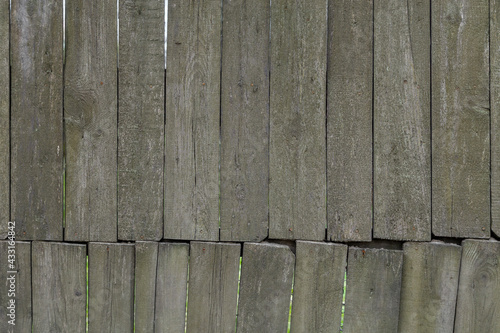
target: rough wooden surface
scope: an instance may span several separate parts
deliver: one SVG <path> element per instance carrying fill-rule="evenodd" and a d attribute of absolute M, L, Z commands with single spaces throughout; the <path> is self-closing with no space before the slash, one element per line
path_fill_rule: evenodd
<path fill-rule="evenodd" d="M 489 83 L 489 1 L 485 0 L 457 1 L 432 1 L 432 166 L 432 196 L 433 232 L 436 236 L 488 238 L 490 233 L 490 138 L 489 134 L 490 118 Z"/>
<path fill-rule="evenodd" d="M 296 264 L 294 280 L 294 287 L 291 328 L 291 333 L 307 333 L 311 332 L 322 333 L 338 333 L 341 326 L 342 303 L 345 271 L 346 271 L 347 249 L 346 245 L 297 241 L 296 246 Z"/>
<path fill-rule="evenodd" d="M 461 247 L 453 244 L 435 243 L 415 243 L 409 242 L 404 244 L 404 249 L 400 312 L 398 331 L 406 333 L 439 332 L 446 333 L 453 333 L 453 329 L 458 286 L 461 254 Z"/>
<path fill-rule="evenodd" d="M 9 46 L 9 30 L 10 0 L 1 0 L 0 3 L 0 236 L 6 236 L 7 231 L 5 222 L 9 221 L 10 215 L 10 114 L 10 79 Z M 6 237 L 0 237 L 2 239 Z"/>
<path fill-rule="evenodd" d="M 385 332 L 397 332 L 403 259 L 403 252 L 398 250 L 372 249 L 351 248 L 348 255 L 348 270 L 347 274 L 344 325 L 343 332 L 347 333 L 370 332 L 376 333 Z"/>
<path fill-rule="evenodd" d="M 187 318 L 187 333 L 196 333 L 200 332 L 213 333 L 235 333 L 236 319 L 240 254 L 241 244 L 221 243 L 191 242 L 189 270 L 189 288 Z"/>
<path fill-rule="evenodd" d="M 286 332 L 288 323 L 290 300 L 295 257 L 287 246 L 267 243 L 244 243 L 238 307 L 237 326 L 237 333 L 263 332 L 263 333 Z"/>
<path fill-rule="evenodd" d="M 142 333 L 154 332 L 155 312 L 155 297 L 157 270 L 158 242 L 145 242 L 139 241 L 135 243 L 135 328 L 135 332 Z"/>
<path fill-rule="evenodd" d="M 165 184 L 165 210 L 164 239 L 219 240 L 219 154 L 220 116 L 220 77 L 221 11 L 221 0 L 196 0 L 192 1 L 172 0 L 168 3 L 168 20 L 166 92 L 166 117 Z"/>
<path fill-rule="evenodd" d="M 372 236 L 372 86 L 373 64 L 373 0 L 361 1 L 342 0 L 330 2 L 329 11 L 328 99 L 327 126 L 327 169 L 328 239 L 334 241 L 370 241 Z"/>
<path fill-rule="evenodd" d="M 490 0 L 490 76 L 491 127 L 491 207 L 492 231 L 498 236 L 500 236 L 500 0 Z"/>
<path fill-rule="evenodd" d="M 267 237 L 268 227 L 269 133 L 269 28 L 270 2 L 265 0 L 250 1 L 240 0 L 223 0 L 223 34 L 221 96 L 221 195 L 220 237 L 222 241 L 260 241 Z"/>
<path fill-rule="evenodd" d="M 86 332 L 86 245 L 78 244 L 47 242 L 32 242 L 32 292 L 33 314 L 33 332 Z"/>
<path fill-rule="evenodd" d="M 325 239 L 326 217 L 326 126 L 325 122 L 326 112 L 327 0 L 315 0 L 306 2 L 287 1 L 271 2 L 271 52 L 270 105 L 270 169 L 269 200 L 269 237 L 276 239 L 297 239 L 320 240 Z"/>
<path fill-rule="evenodd" d="M 62 26 L 63 0 L 20 0 L 12 2 L 11 25 L 11 197 L 11 218 L 16 221 L 16 238 L 34 240 L 63 240 L 62 204 L 63 131 L 63 118 L 62 101 L 63 95 Z"/>
<path fill-rule="evenodd" d="M 163 173 L 164 151 L 164 33 L 165 5 L 163 1 L 151 0 L 120 0 L 119 58 L 118 161 L 118 239 L 131 240 L 161 240 L 163 232 Z"/>
<path fill-rule="evenodd" d="M 66 163 L 66 219 L 65 240 L 76 241 L 107 241 L 112 242 L 117 240 L 117 58 L 117 2 L 112 0 L 93 1 L 79 0 L 67 0 L 66 5 L 66 52 L 64 101 L 65 123 Z"/>

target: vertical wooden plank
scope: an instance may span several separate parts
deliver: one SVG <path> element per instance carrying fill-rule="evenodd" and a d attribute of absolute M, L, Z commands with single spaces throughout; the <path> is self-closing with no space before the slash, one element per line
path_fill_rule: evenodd
<path fill-rule="evenodd" d="M 187 333 L 205 332 L 210 333 L 234 333 L 236 326 L 236 312 L 237 306 L 240 250 L 241 244 L 196 242 L 191 242 L 190 254 L 189 287 L 187 319 Z"/>
<path fill-rule="evenodd" d="M 33 310 L 33 332 L 86 332 L 86 245 L 80 244 L 45 242 L 32 242 L 32 288 Z"/>
<path fill-rule="evenodd" d="M 343 332 L 349 333 L 354 332 L 397 332 L 399 311 L 403 256 L 403 252 L 399 250 L 371 249 L 351 248 L 348 255 L 348 264 L 344 322 Z"/>
<path fill-rule="evenodd" d="M 89 297 L 88 332 L 132 332 L 134 324 L 134 245 L 123 243 L 89 243 L 88 267 L 88 293 Z"/>
<path fill-rule="evenodd" d="M 242 267 L 239 296 L 237 323 L 237 333 L 254 332 L 270 333 L 275 332 L 286 332 L 288 323 L 290 300 L 295 257 L 287 246 L 268 243 L 245 243 L 243 249 Z"/>
<path fill-rule="evenodd" d="M 326 90 L 327 0 L 317 0 L 302 2 L 288 0 L 271 3 L 271 52 L 270 105 L 270 136 L 269 237 L 276 239 L 298 239 L 321 240 L 325 238 L 326 218 Z"/>
<path fill-rule="evenodd" d="M 453 244 L 447 244 L 434 242 L 430 243 L 415 243 L 409 242 L 404 244 L 404 249 L 400 311 L 398 331 L 407 333 L 434 332 L 453 332 L 461 255 L 461 247 Z"/>
<path fill-rule="evenodd" d="M 5 221 L 9 221 L 10 215 L 10 83 L 9 32 L 10 0 L 1 0 L 0 3 L 0 221 L 2 221 L 2 227 L 0 227 L 0 234 L 8 231 L 3 227 Z"/>
<path fill-rule="evenodd" d="M 168 3 L 168 16 L 166 110 L 165 191 L 165 210 L 164 239 L 219 240 L 219 146 L 220 124 L 220 66 L 221 10 L 221 0 L 194 1 L 173 0 Z"/>
<path fill-rule="evenodd" d="M 142 242 L 140 241 L 135 243 L 135 328 L 135 332 L 141 333 L 154 332 L 154 324 L 156 280 L 157 274 L 158 242 Z"/>
<path fill-rule="evenodd" d="M 432 208 L 433 232 L 436 236 L 488 238 L 490 234 L 490 139 L 489 133 L 490 119 L 489 86 L 489 0 L 481 0 L 461 1 L 432 1 L 432 175 Z"/>
<path fill-rule="evenodd" d="M 296 264 L 294 282 L 294 287 L 291 328 L 292 333 L 310 332 L 325 333 L 338 333 L 341 326 L 341 321 L 343 290 L 347 256 L 347 246 L 333 243 L 321 243 L 297 241 L 296 246 Z"/>
<path fill-rule="evenodd" d="M 500 0 L 490 0 L 490 73 L 490 77 L 491 127 L 491 207 L 492 231 L 498 236 L 500 236 Z"/>
<path fill-rule="evenodd" d="M 62 165 L 63 161 L 62 86 L 63 55 L 62 46 L 62 0 L 16 0 L 12 2 L 11 25 L 11 137 L 11 219 L 16 221 L 17 239 L 44 240 L 63 240 L 62 212 Z"/>
<path fill-rule="evenodd" d="M 128 240 L 161 240 L 163 232 L 163 165 L 164 143 L 164 16 L 165 8 L 164 1 L 148 0 L 120 0 L 119 41 L 120 59 L 119 70 L 118 167 L 118 238 Z"/>
<path fill-rule="evenodd" d="M 223 5 L 223 34 L 221 96 L 221 223 L 220 237 L 222 241 L 261 241 L 267 237 L 268 229 L 269 133 L 269 29 L 270 2 L 265 0 L 250 1 L 238 0 L 224 0 Z"/>
<path fill-rule="evenodd" d="M 106 241 L 113 242 L 117 240 L 117 67 L 117 2 L 112 0 L 95 1 L 75 0 L 67 0 L 66 5 L 66 50 L 64 106 L 65 112 L 66 170 L 66 219 L 65 240 L 76 241 Z"/>

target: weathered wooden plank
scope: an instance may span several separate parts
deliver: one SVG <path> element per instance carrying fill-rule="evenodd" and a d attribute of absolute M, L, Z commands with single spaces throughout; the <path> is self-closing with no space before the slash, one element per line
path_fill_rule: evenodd
<path fill-rule="evenodd" d="M 403 251 L 379 249 L 363 249 L 350 247 L 348 257 L 348 270 L 347 274 L 344 325 L 343 332 L 374 332 L 397 332 L 399 311 L 403 255 Z"/>
<path fill-rule="evenodd" d="M 219 240 L 219 170 L 220 100 L 220 80 L 221 0 L 193 1 L 173 0 L 168 3 L 168 19 L 166 91 L 166 109 L 165 190 L 165 210 L 164 239 Z"/>
<path fill-rule="evenodd" d="M 141 241 L 135 243 L 135 325 L 135 332 L 154 332 L 155 312 L 155 298 L 157 269 L 158 247 L 158 242 L 139 242 Z"/>
<path fill-rule="evenodd" d="M 333 243 L 321 243 L 297 241 L 296 246 L 296 261 L 291 327 L 291 333 L 310 332 L 324 333 L 329 332 L 338 333 L 341 326 L 342 300 L 347 256 L 347 246 Z"/>
<path fill-rule="evenodd" d="M 44 240 L 63 240 L 62 204 L 63 129 L 63 112 L 62 105 L 63 89 L 62 30 L 63 0 L 18 0 L 12 1 L 11 26 L 11 219 L 16 221 L 17 239 Z"/>
<path fill-rule="evenodd" d="M 298 239 L 321 240 L 325 238 L 326 218 L 326 131 L 325 127 L 326 113 L 327 17 L 327 0 L 316 0 L 301 2 L 288 0 L 271 3 L 271 52 L 270 103 L 270 138 L 269 237 L 276 239 Z"/>
<path fill-rule="evenodd" d="M 500 0 L 490 0 L 490 62 L 490 78 L 491 128 L 491 209 L 492 231 L 498 236 L 500 236 Z"/>
<path fill-rule="evenodd" d="M 86 332 L 86 245 L 80 244 L 45 242 L 32 242 L 32 291 L 33 313 L 33 332 Z"/>
<path fill-rule="evenodd" d="M 245 243 L 243 247 L 243 255 L 238 307 L 237 328 L 237 333 L 254 332 L 270 333 L 275 332 L 286 332 L 288 323 L 290 300 L 295 257 L 287 246 L 268 243 Z"/>
<path fill-rule="evenodd" d="M 88 266 L 88 282 L 89 312 L 88 317 L 89 323 L 87 332 L 132 332 L 134 322 L 134 245 L 123 243 L 89 243 Z"/>
<path fill-rule="evenodd" d="M 149 0 L 120 0 L 119 41 L 120 58 L 119 69 L 118 178 L 118 238 L 128 240 L 161 240 L 163 232 L 163 176 L 164 132 L 164 19 L 165 5 L 163 1 Z"/>
<path fill-rule="evenodd" d="M 10 0 L 2 0 L 0 3 L 0 222 L 0 233 L 1 239 L 5 238 L 7 231 L 5 221 L 9 221 L 10 215 L 10 86 L 9 29 Z"/>
<path fill-rule="evenodd" d="M 69 0 L 66 3 L 66 50 L 64 106 L 65 113 L 66 171 L 66 219 L 65 240 L 80 241 L 107 241 L 112 242 L 117 240 L 117 71 L 117 2 L 110 0 L 97 1 Z"/>
<path fill-rule="evenodd" d="M 155 324 L 155 332 L 170 333 L 185 333 L 185 328 L 186 305 L 189 249 L 189 244 L 185 243 L 159 243 L 156 289 Z"/>
<path fill-rule="evenodd" d="M 407 333 L 438 332 L 453 332 L 460 265 L 461 253 L 461 246 L 434 242 L 430 243 L 409 243 L 404 243 L 404 250 L 399 322 L 398 331 Z"/>
<path fill-rule="evenodd" d="M 222 241 L 261 241 L 267 237 L 268 229 L 269 128 L 269 28 L 270 2 L 263 0 L 252 1 L 236 0 L 224 0 L 223 5 L 224 31 L 223 35 L 221 95 L 221 196 L 220 237 Z"/>
<path fill-rule="evenodd" d="M 489 133 L 490 119 L 489 86 L 489 0 L 480 0 L 462 1 L 432 1 L 432 171 L 432 231 L 436 236 L 489 238 L 490 228 L 490 139 Z"/>

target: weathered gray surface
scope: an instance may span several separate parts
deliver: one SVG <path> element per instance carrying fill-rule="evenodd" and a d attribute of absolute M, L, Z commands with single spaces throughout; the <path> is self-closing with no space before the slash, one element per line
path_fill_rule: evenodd
<path fill-rule="evenodd" d="M 135 243 L 135 332 L 142 332 L 146 333 L 150 332 L 154 332 L 155 310 L 155 298 L 157 269 L 158 247 L 158 242 L 143 242 L 139 241 Z"/>
<path fill-rule="evenodd" d="M 500 0 L 490 0 L 490 75 L 490 92 L 491 110 L 490 114 L 491 118 L 491 206 L 492 231 L 498 236 L 500 236 Z"/>
<path fill-rule="evenodd" d="M 89 243 L 88 266 L 88 273 L 89 321 L 88 332 L 133 332 L 134 314 L 134 245 L 123 243 Z"/>
<path fill-rule="evenodd" d="M 117 237 L 117 83 L 117 2 L 112 0 L 93 1 L 79 0 L 67 0 L 66 5 L 66 52 L 64 101 L 65 117 L 66 161 L 66 219 L 65 240 L 78 241 L 116 241 Z"/>
<path fill-rule="evenodd" d="M 243 250 L 242 266 L 238 308 L 237 333 L 254 332 L 270 333 L 279 332 L 286 332 L 288 323 L 289 309 L 295 257 L 287 246 L 267 243 L 245 243 Z"/>
<path fill-rule="evenodd" d="M 328 209 L 328 239 L 335 241 L 370 241 L 372 236 L 372 91 L 373 57 L 373 0 L 351 1 L 347 0 L 329 2 L 329 41 L 328 72 L 327 153 L 328 193 L 327 197 Z"/>
<path fill-rule="evenodd" d="M 10 217 L 10 126 L 9 112 L 10 102 L 10 80 L 9 47 L 9 20 L 10 0 L 1 0 L 0 3 L 0 239 L 5 238 L 7 225 L 6 224 Z"/>
<path fill-rule="evenodd" d="M 33 332 L 86 332 L 86 245 L 80 244 L 45 242 L 32 242 L 32 292 L 33 314 Z"/>
<path fill-rule="evenodd" d="M 221 243 L 191 242 L 189 270 L 189 287 L 187 321 L 187 333 L 196 333 L 200 332 L 211 333 L 234 333 L 236 326 L 236 316 L 238 292 L 238 286 L 240 255 L 241 244 Z"/>
<path fill-rule="evenodd" d="M 63 240 L 62 204 L 63 126 L 62 96 L 63 98 L 62 23 L 63 0 L 19 0 L 12 2 L 11 25 L 11 177 L 11 218 L 16 221 L 16 238 L 34 240 Z"/>
<path fill-rule="evenodd" d="M 224 14 L 223 33 L 221 96 L 221 222 L 220 237 L 222 241 L 261 241 L 267 236 L 268 230 L 269 126 L 269 28 L 270 2 L 266 0 L 247 1 L 243 0 L 224 0 L 223 5 Z"/>
<path fill-rule="evenodd" d="M 489 90 L 489 1 L 485 0 L 457 1 L 432 1 L 432 141 L 432 196 L 433 232 L 436 236 L 488 238 L 490 233 L 490 139 L 489 135 L 490 117 Z"/>
<path fill-rule="evenodd" d="M 344 326 L 343 332 L 348 333 L 371 332 L 375 333 L 397 332 L 403 259 L 403 252 L 398 250 L 372 249 L 351 248 L 349 249 L 345 307 Z"/>
<path fill-rule="evenodd" d="M 164 2 L 155 0 L 120 0 L 119 41 L 119 71 L 118 176 L 118 239 L 133 240 L 161 240 L 163 232 L 163 174 L 164 152 L 164 36 Z"/>
<path fill-rule="evenodd" d="M 276 239 L 298 239 L 321 240 L 325 238 L 326 218 L 326 117 L 327 13 L 327 0 L 313 0 L 308 2 L 288 1 L 274 1 L 271 5 L 271 42 L 270 113 L 270 169 L 269 200 L 269 237 Z"/>
<path fill-rule="evenodd" d="M 171 0 L 168 4 L 168 14 L 166 110 L 165 189 L 165 210 L 164 239 L 219 240 L 219 169 L 220 97 L 221 0 L 197 0 L 193 1 Z"/>
<path fill-rule="evenodd" d="M 186 298 L 187 294 L 187 280 L 189 252 L 189 244 L 185 243 L 159 243 L 156 291 L 155 322 L 155 332 L 168 333 L 185 333 Z"/>
<path fill-rule="evenodd" d="M 453 244 L 435 243 L 409 243 L 404 243 L 404 255 L 400 310 L 398 331 L 402 333 L 447 332 L 453 333 L 453 329 L 458 286 L 461 254 L 461 247 Z"/>
<path fill-rule="evenodd" d="M 307 333 L 311 332 L 322 333 L 338 333 L 341 326 L 342 300 L 348 247 L 344 245 L 329 243 L 320 243 L 297 241 L 296 246 L 296 266 L 295 271 L 291 329 L 291 333 Z"/>

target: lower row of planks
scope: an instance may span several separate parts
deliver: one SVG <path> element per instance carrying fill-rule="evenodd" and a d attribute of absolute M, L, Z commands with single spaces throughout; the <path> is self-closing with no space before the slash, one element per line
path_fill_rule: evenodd
<path fill-rule="evenodd" d="M 134 332 L 160 332 L 287 332 L 291 304 L 291 332 L 340 332 L 344 301 L 343 332 L 500 332 L 500 241 L 464 240 L 462 246 L 438 242 L 405 242 L 402 249 L 361 248 L 340 244 L 297 241 L 294 252 L 286 245 L 271 243 L 244 243 L 241 262 L 241 244 L 200 242 L 183 243 L 177 242 L 96 243 L 16 242 L 16 326 L 7 324 L 8 283 L 3 283 L 0 295 L 0 331 L 6 332 L 58 332 L 86 332 L 88 306 L 88 332 Z M 6 281 L 8 242 L 0 241 L 0 279 Z"/>

